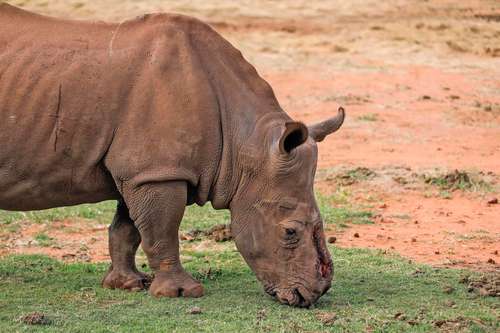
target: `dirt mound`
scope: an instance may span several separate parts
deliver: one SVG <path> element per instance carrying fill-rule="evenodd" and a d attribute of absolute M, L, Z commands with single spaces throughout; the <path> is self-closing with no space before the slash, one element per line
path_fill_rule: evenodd
<path fill-rule="evenodd" d="M 26 314 L 19 318 L 19 321 L 25 324 L 30 325 L 49 325 L 52 323 L 51 322 L 45 314 L 38 312 L 32 312 L 34 313 Z"/>
<path fill-rule="evenodd" d="M 434 176 L 430 176 L 424 175 L 424 181 L 428 184 L 435 185 L 443 189 L 452 191 L 457 190 L 473 190 L 482 188 L 486 188 L 490 186 L 487 182 L 483 180 L 473 176 L 469 173 L 465 171 L 453 170 L 455 171 L 442 175 Z"/>
<path fill-rule="evenodd" d="M 223 242 L 227 241 L 232 240 L 232 237 L 229 225 L 224 224 L 220 224 L 214 226 L 208 230 L 204 230 L 198 229 L 191 230 L 184 234 L 181 234 L 180 238 L 181 240 L 190 241 L 201 240 L 204 236 L 217 242 Z"/>
<path fill-rule="evenodd" d="M 463 278 L 460 282 L 464 284 L 467 284 L 469 292 L 474 292 L 482 296 L 500 297 L 500 272 L 495 273 L 485 274 L 478 277 L 473 277 L 467 276 Z"/>

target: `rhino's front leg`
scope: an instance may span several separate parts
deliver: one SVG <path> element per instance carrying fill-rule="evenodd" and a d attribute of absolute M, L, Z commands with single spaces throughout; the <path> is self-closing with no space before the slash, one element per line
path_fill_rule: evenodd
<path fill-rule="evenodd" d="M 127 184 L 124 189 L 124 197 L 131 216 L 141 235 L 143 249 L 147 256 L 151 268 L 156 274 L 150 288 L 150 293 L 154 296 L 183 297 L 199 297 L 203 295 L 203 287 L 186 272 L 181 265 L 179 255 L 179 244 L 178 229 L 183 216 L 187 200 L 187 184 L 183 182 L 168 182 L 164 183 L 149 183 L 138 186 Z"/>
<path fill-rule="evenodd" d="M 109 250 L 112 261 L 111 266 L 102 282 L 103 287 L 113 289 L 122 289 L 134 291 L 144 289 L 150 281 L 150 278 L 137 270 L 135 262 L 135 257 L 137 249 L 141 241 L 141 237 L 138 230 L 129 216 L 128 208 L 121 199 L 118 204 L 116 213 L 112 223 L 109 228 Z"/>

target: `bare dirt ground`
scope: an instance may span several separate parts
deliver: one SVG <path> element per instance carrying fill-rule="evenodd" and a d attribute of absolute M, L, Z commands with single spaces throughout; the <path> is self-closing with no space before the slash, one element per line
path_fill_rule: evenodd
<path fill-rule="evenodd" d="M 21 0 L 8 2 L 38 12 L 67 18 L 121 21 L 146 12 L 167 11 L 194 15 L 210 23 L 223 35 L 236 45 L 272 85 L 284 109 L 297 119 L 310 123 L 332 115 L 340 104 L 348 111 L 348 118 L 341 132 L 321 143 L 317 189 L 326 194 L 335 194 L 340 188 L 347 189 L 353 202 L 370 208 L 375 213 L 372 224 L 327 231 L 336 236 L 338 246 L 378 248 L 395 252 L 420 262 L 443 266 L 466 267 L 483 270 L 500 270 L 500 204 L 494 204 L 494 198 L 500 199 L 498 183 L 500 172 L 500 3 L 494 0 L 472 1 L 433 0 L 421 1 L 387 0 L 321 1 L 317 0 L 275 1 L 232 1 L 214 0 L 201 2 L 183 1 L 106 1 Z M 445 174 L 456 169 L 466 171 L 489 185 L 465 189 L 442 189 L 424 181 L 426 174 Z M 84 244 L 93 250 L 92 260 L 101 260 L 107 258 L 104 228 L 72 224 L 74 228 L 85 228 Z M 358 167 L 367 167 L 375 173 L 368 179 L 358 179 L 349 184 L 338 183 L 336 175 Z M 26 225 L 27 235 L 33 226 Z"/>

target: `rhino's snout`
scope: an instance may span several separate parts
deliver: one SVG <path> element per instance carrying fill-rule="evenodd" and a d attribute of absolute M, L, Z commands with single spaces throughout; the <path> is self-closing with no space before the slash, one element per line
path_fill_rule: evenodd
<path fill-rule="evenodd" d="M 295 288 L 285 289 L 279 290 L 271 296 L 275 296 L 279 302 L 285 304 L 293 306 L 302 307 L 308 307 L 315 303 L 317 300 L 329 290 L 331 283 L 330 281 L 321 281 L 318 289 L 316 289 L 312 292 L 302 286 L 299 286 Z"/>
<path fill-rule="evenodd" d="M 313 273 L 314 278 L 308 281 L 307 286 L 303 283 L 308 280 L 301 279 L 297 279 L 300 283 L 293 284 L 288 287 L 279 289 L 265 288 L 267 293 L 275 297 L 281 303 L 293 306 L 302 307 L 308 307 L 315 303 L 316 301 L 330 289 L 333 275 L 333 262 L 326 246 L 322 229 L 319 224 L 314 230 L 313 235 L 313 242 L 315 249 L 316 258 L 314 267 L 315 273 Z"/>

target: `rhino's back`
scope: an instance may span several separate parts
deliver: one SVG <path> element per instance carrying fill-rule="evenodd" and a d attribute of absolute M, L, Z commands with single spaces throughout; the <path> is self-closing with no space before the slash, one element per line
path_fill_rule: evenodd
<path fill-rule="evenodd" d="M 29 210 L 105 200 L 119 196 L 114 182 L 139 176 L 146 181 L 157 181 L 175 179 L 188 180 L 198 191 L 195 201 L 206 202 L 220 156 L 221 144 L 218 104 L 197 54 L 192 49 L 191 26 L 197 26 L 203 34 L 209 27 L 200 25 L 199 21 L 176 15 L 149 15 L 120 24 L 64 21 L 31 14 L 0 4 L 0 117 L 5 120 L 0 125 L 0 209 Z"/>

